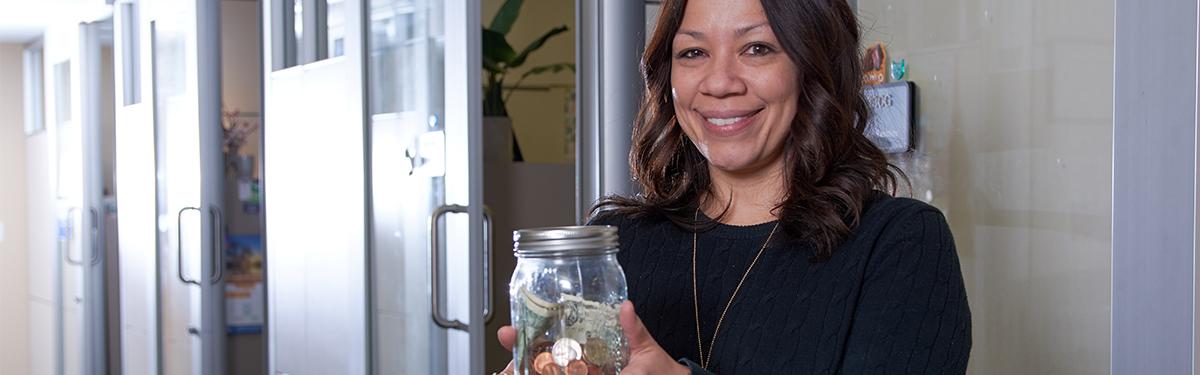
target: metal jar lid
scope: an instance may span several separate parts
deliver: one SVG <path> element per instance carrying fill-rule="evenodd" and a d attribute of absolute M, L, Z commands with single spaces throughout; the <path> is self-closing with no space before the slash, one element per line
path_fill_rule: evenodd
<path fill-rule="evenodd" d="M 612 254 L 618 252 L 618 232 L 616 227 L 610 226 L 568 226 L 566 227 L 556 227 L 538 228 L 517 230 L 513 232 L 514 254 L 518 257 L 527 258 L 562 257 Z"/>

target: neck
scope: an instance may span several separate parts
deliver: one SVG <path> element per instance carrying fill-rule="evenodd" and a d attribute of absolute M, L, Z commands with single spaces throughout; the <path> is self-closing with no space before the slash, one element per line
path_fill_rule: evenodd
<path fill-rule="evenodd" d="M 723 223 L 733 225 L 753 225 L 778 220 L 773 210 L 785 197 L 785 176 L 783 162 L 781 160 L 768 167 L 745 173 L 724 171 L 709 166 L 709 172 L 712 183 L 710 193 L 702 199 L 701 210 L 709 217 L 715 217 L 725 211 L 724 216 L 719 220 Z"/>

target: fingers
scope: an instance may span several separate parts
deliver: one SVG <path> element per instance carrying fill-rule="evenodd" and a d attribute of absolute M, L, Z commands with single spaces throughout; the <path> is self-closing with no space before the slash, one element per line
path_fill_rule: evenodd
<path fill-rule="evenodd" d="M 657 345 L 636 313 L 632 302 L 627 301 L 622 304 L 619 317 L 621 325 L 625 334 L 629 341 L 629 349 L 632 351 L 637 351 L 648 347 L 652 347 Z"/>
<path fill-rule="evenodd" d="M 516 331 L 510 326 L 507 325 L 500 328 L 497 333 L 498 340 L 503 347 L 507 350 L 511 351 L 514 345 L 516 337 Z"/>

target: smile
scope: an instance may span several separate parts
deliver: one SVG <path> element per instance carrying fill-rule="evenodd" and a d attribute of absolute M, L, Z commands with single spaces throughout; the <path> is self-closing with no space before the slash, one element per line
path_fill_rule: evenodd
<path fill-rule="evenodd" d="M 711 131 L 722 134 L 729 134 L 737 132 L 750 124 L 757 114 L 761 112 L 762 108 L 748 111 L 743 110 L 735 111 L 704 111 L 700 112 L 706 123 L 707 127 Z"/>
<path fill-rule="evenodd" d="M 731 125 L 745 118 L 745 116 L 741 117 L 725 118 L 706 118 L 707 121 L 712 124 L 718 126 L 726 126 Z"/>

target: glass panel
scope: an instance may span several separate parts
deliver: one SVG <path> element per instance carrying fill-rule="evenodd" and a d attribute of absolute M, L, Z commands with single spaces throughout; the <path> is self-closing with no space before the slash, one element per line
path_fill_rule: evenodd
<path fill-rule="evenodd" d="M 69 189 L 82 185 L 80 138 L 80 128 L 73 120 L 72 100 L 74 85 L 72 81 L 71 62 L 65 61 L 53 65 L 54 77 L 54 92 L 55 104 L 54 108 L 56 129 L 55 137 L 59 155 L 56 159 L 58 165 L 57 170 L 57 194 L 60 199 L 81 199 L 80 194 Z M 77 203 L 71 207 L 78 207 Z"/>
<path fill-rule="evenodd" d="M 326 49 L 324 56 L 332 57 L 336 57 L 344 55 L 345 39 L 346 35 L 345 8 L 345 0 L 326 0 L 326 13 L 325 17 L 326 25 L 326 45 L 321 47 Z"/>
<path fill-rule="evenodd" d="M 428 221 L 430 212 L 444 201 L 444 127 L 441 121 L 443 90 L 443 62 L 442 1 L 374 0 L 369 2 L 369 100 L 371 113 L 373 232 L 372 275 L 374 373 L 442 373 L 439 349 L 444 347 L 444 332 L 432 324 L 429 297 Z"/>
<path fill-rule="evenodd" d="M 55 99 L 55 112 L 57 124 L 64 124 L 72 120 L 72 105 L 71 94 L 72 96 L 71 68 L 69 60 L 54 65 Z"/>
<path fill-rule="evenodd" d="M 994 374 L 1047 373 L 1100 374 L 1109 372 L 1111 240 L 1111 200 L 1114 6 L 1112 1 L 1058 0 L 966 1 L 857 0 L 866 42 L 882 41 L 889 47 L 888 60 L 905 61 L 910 80 L 918 86 L 918 150 L 896 158 L 913 180 L 916 197 L 930 201 L 947 215 L 956 239 L 972 310 L 974 339 L 970 372 Z"/>
<path fill-rule="evenodd" d="M 43 50 L 39 44 L 25 49 L 23 58 L 24 68 L 24 73 L 23 77 L 25 105 L 24 109 L 25 121 L 25 135 L 31 135 L 45 129 L 43 97 L 44 82 L 43 69 Z"/>
<path fill-rule="evenodd" d="M 270 0 L 272 10 L 271 19 L 278 17 L 277 26 L 272 26 L 270 48 L 263 52 L 273 54 L 272 65 L 272 70 L 282 70 L 297 65 L 299 57 L 300 38 L 303 34 L 303 0 Z"/>
<path fill-rule="evenodd" d="M 52 94 L 55 99 L 53 139 L 55 146 L 56 189 L 58 222 L 58 243 L 61 259 L 60 264 L 61 300 L 61 340 L 62 350 L 61 367 L 68 373 L 82 371 L 85 344 L 84 335 L 84 303 L 85 298 L 83 262 L 86 252 L 83 246 L 82 236 L 86 233 L 83 229 L 83 164 L 81 127 L 75 117 L 72 99 L 78 86 L 73 79 L 72 60 L 54 64 L 54 90 Z"/>
<path fill-rule="evenodd" d="M 299 47 L 302 43 L 304 35 L 304 0 L 291 0 L 291 17 L 288 21 L 292 23 L 291 29 L 292 33 L 290 37 L 293 48 L 290 53 L 298 57 L 300 48 Z M 285 0 L 284 4 L 288 4 L 290 2 Z M 299 61 L 297 59 L 293 61 Z"/>
<path fill-rule="evenodd" d="M 201 222 L 204 213 L 195 208 L 200 207 L 200 157 L 198 126 L 198 103 L 196 87 L 196 55 L 194 19 L 181 10 L 180 14 L 164 14 L 152 23 L 156 152 L 160 281 L 161 347 L 162 372 L 173 374 L 199 374 L 200 370 L 199 352 L 201 347 L 199 334 L 189 334 L 200 330 L 200 288 L 185 283 L 179 279 L 203 280 L 201 272 Z M 188 9 L 181 6 L 171 9 Z"/>
<path fill-rule="evenodd" d="M 141 70 L 139 53 L 140 49 L 140 21 L 135 3 L 121 3 L 120 7 L 121 39 L 122 46 L 123 94 L 123 105 L 127 106 L 141 102 Z"/>

